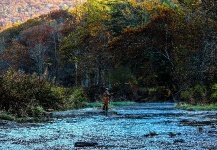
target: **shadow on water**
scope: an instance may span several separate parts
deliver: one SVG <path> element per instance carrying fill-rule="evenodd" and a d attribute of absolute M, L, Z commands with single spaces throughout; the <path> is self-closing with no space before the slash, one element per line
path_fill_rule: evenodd
<path fill-rule="evenodd" d="M 217 119 L 216 117 L 217 111 L 187 111 L 175 109 L 173 103 L 141 103 L 114 108 L 109 110 L 107 114 L 104 111 L 96 109 L 84 109 L 75 111 L 55 112 L 50 113 L 51 122 L 43 123 L 38 123 L 34 125 L 17 124 L 11 127 L 6 124 L 0 124 L 0 149 L 9 149 L 13 150 L 20 149 L 26 150 L 35 149 L 44 149 L 48 150 L 57 149 L 65 150 L 72 149 L 92 150 L 105 149 L 123 150 L 134 149 L 148 150 L 169 149 L 196 149 L 201 150 L 205 149 L 209 150 L 213 149 L 217 149 L 217 145 L 216 141 L 217 137 Z"/>

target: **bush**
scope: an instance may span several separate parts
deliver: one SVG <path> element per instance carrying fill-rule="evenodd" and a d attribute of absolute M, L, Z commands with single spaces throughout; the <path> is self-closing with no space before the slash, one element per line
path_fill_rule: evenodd
<path fill-rule="evenodd" d="M 70 96 L 71 97 L 67 99 L 67 104 L 68 108 L 81 108 L 85 106 L 86 106 L 87 100 L 88 100 L 87 96 L 82 88 L 76 88 L 78 89 L 74 89 L 73 92 L 74 93 Z"/>
<path fill-rule="evenodd" d="M 7 120 L 14 121 L 15 119 L 12 115 L 4 113 L 3 113 L 1 114 L 0 115 L 0 119 L 5 120 Z"/>
<path fill-rule="evenodd" d="M 187 89 L 189 90 L 185 90 L 181 92 L 180 98 L 184 101 L 186 102 L 190 100 L 193 96 L 192 88 Z"/>
<path fill-rule="evenodd" d="M 182 91 L 180 96 L 181 96 L 180 98 L 184 101 L 191 104 L 195 105 L 198 104 L 207 103 L 207 91 L 206 86 L 200 85 L 198 84 L 194 86 L 194 87 L 186 89 L 185 91 Z"/>
<path fill-rule="evenodd" d="M 36 117 L 40 117 L 44 115 L 45 113 L 45 111 L 43 107 L 41 106 L 35 106 L 37 107 L 29 108 L 27 111 L 28 115 L 31 116 Z"/>
<path fill-rule="evenodd" d="M 35 74 L 31 75 L 27 75 L 20 71 L 15 71 L 11 69 L 4 74 L 0 77 L 0 95 L 0 109 L 4 110 L 9 113 L 13 114 L 18 117 L 24 117 L 30 115 L 40 115 L 36 113 L 38 113 L 43 109 L 49 109 L 47 108 L 56 109 L 60 109 L 62 104 L 63 104 L 63 99 L 64 97 L 62 93 L 58 92 L 58 90 L 54 87 L 52 83 L 48 82 L 45 78 L 46 77 L 39 77 Z"/>
<path fill-rule="evenodd" d="M 203 105 L 194 105 L 183 103 L 179 103 L 181 104 L 177 104 L 176 107 L 176 108 L 180 109 L 189 110 L 209 110 L 207 111 L 212 110 L 217 110 L 217 104 Z"/>
<path fill-rule="evenodd" d="M 63 101 L 58 102 L 57 105 L 59 105 L 58 108 L 63 109 L 65 109 L 70 108 L 69 103 L 70 103 L 69 100 L 73 92 L 73 89 L 61 87 L 52 87 L 51 90 L 53 94 L 54 97 L 57 97 L 61 99 Z"/>
<path fill-rule="evenodd" d="M 214 104 L 215 103 L 217 102 L 217 84 L 214 84 L 212 87 L 211 100 Z"/>
<path fill-rule="evenodd" d="M 27 114 L 26 111 L 27 106 L 33 101 L 31 101 L 32 97 L 34 99 L 33 95 L 34 95 L 33 91 L 31 90 L 32 86 L 31 82 L 28 82 L 27 76 L 21 72 L 16 72 L 12 70 L 8 70 L 2 77 L 1 84 L 2 82 L 2 93 L 0 97 L 1 101 L 1 105 L 0 107 L 6 111 L 16 115 L 19 116 L 24 116 Z"/>

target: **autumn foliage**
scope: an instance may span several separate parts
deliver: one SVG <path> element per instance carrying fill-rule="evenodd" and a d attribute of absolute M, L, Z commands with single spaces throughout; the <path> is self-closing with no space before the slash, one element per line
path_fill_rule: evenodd
<path fill-rule="evenodd" d="M 184 101 L 195 104 L 200 103 L 215 103 L 216 99 L 213 96 L 215 85 L 217 81 L 216 69 L 216 37 L 217 33 L 215 8 L 216 4 L 214 1 L 167 1 L 127 1 L 123 0 L 119 1 L 108 0 L 108 1 L 95 0 L 93 1 L 88 1 L 67 11 L 54 11 L 46 15 L 30 20 L 19 26 L 8 29 L 1 33 L 1 37 L 4 37 L 1 43 L 2 52 L 0 56 L 1 58 L 1 68 L 5 71 L 10 67 L 16 70 L 21 70 L 25 73 L 32 74 L 35 72 L 41 78 L 44 72 L 47 72 L 47 81 L 54 81 L 54 84 L 69 87 L 83 87 L 88 91 L 92 91 L 89 101 L 93 101 L 91 98 L 95 99 L 94 93 L 99 94 L 100 89 L 110 87 L 114 94 L 115 99 L 130 99 L 139 101 L 156 100 L 172 100 L 177 102 Z M 98 87 L 98 89 L 91 90 L 92 87 Z"/>

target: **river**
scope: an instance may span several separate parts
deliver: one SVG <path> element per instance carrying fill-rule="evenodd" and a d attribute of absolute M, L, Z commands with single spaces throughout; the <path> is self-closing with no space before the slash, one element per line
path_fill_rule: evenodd
<path fill-rule="evenodd" d="M 80 150 L 99 150 L 103 149 L 114 150 L 126 150 L 130 149 L 141 150 L 217 150 L 217 111 L 188 111 L 176 109 L 173 103 L 135 103 L 135 104 L 113 108 L 109 110 L 108 115 L 104 115 L 100 109 L 88 108 L 75 111 L 57 112 L 52 112 L 49 121 L 44 123 L 27 123 L 19 124 L 11 122 L 2 122 L 0 125 L 0 149 L 3 150 Z M 94 142 L 98 144 L 93 147 L 74 147 L 75 142 Z"/>

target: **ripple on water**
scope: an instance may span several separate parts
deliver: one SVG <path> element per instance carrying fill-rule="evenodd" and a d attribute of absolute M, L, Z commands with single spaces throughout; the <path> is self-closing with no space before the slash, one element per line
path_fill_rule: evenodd
<path fill-rule="evenodd" d="M 73 117 L 66 117 L 53 120 L 53 123 L 46 123 L 35 126 L 22 127 L 3 129 L 0 130 L 0 149 L 12 150 L 25 149 L 23 150 L 34 149 L 74 149 L 74 143 L 78 141 L 90 141 L 98 143 L 98 146 L 93 149 L 115 149 L 119 150 L 130 149 L 149 149 L 153 150 L 164 149 L 212 149 L 217 148 L 216 140 L 217 138 L 217 128 L 215 124 L 203 126 L 200 133 L 197 126 L 183 125 L 182 120 L 187 119 L 185 120 L 203 119 L 207 121 L 211 120 L 215 122 L 216 118 L 209 116 L 216 112 L 189 112 L 175 109 L 173 103 L 147 103 L 145 104 L 137 104 L 121 107 L 117 107 L 114 111 L 118 113 L 105 116 L 99 113 L 93 113 L 90 115 L 85 115 Z M 92 111 L 88 109 L 83 111 Z M 152 136 L 146 136 L 148 135 L 154 135 Z M 85 149 L 91 149 L 90 147 Z M 155 133 L 157 134 L 150 134 Z"/>

